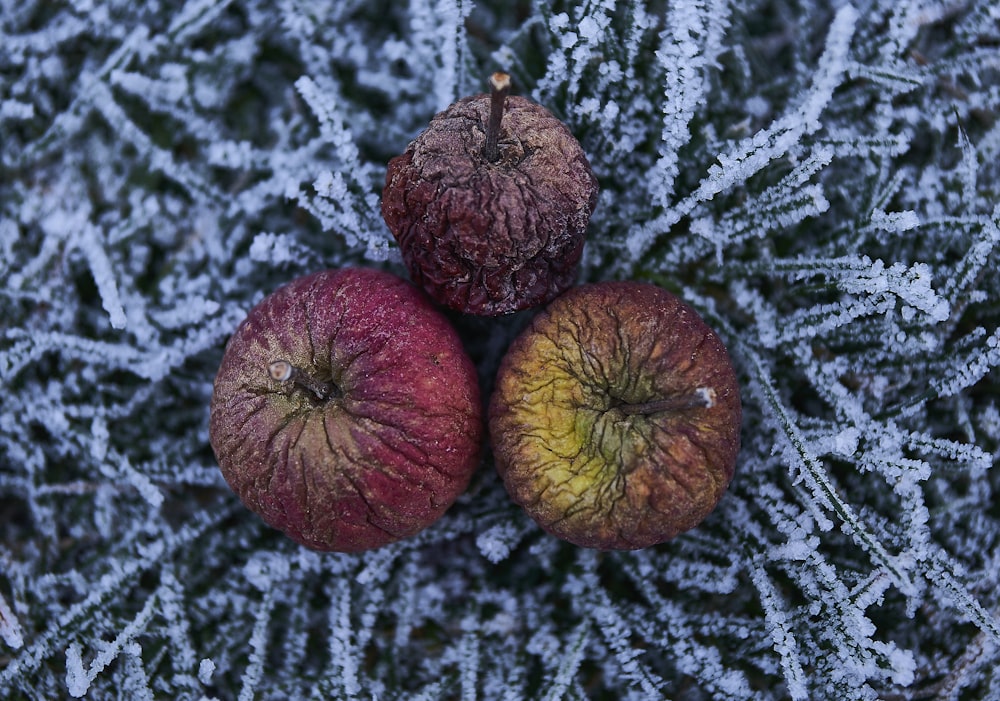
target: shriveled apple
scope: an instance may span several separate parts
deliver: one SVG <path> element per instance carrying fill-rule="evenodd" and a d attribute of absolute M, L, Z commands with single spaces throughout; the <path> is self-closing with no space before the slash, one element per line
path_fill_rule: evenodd
<path fill-rule="evenodd" d="M 464 97 L 433 118 L 425 131 L 389 162 L 381 207 L 384 220 L 397 241 L 412 278 L 438 303 L 461 312 L 485 316 L 497 316 L 545 303 L 575 283 L 588 223 L 597 202 L 598 184 L 582 148 L 567 126 L 542 106 L 522 96 L 509 96 L 510 76 L 496 72 L 490 79 L 492 93 Z"/>
<path fill-rule="evenodd" d="M 733 477 L 740 440 L 741 408 L 736 376 L 724 344 L 693 309 L 671 293 L 651 284 L 636 282 L 607 282 L 575 287 L 551 302 L 514 341 L 501 363 L 489 408 L 489 428 L 496 466 L 512 498 L 548 532 L 578 545 L 602 549 L 635 549 L 661 543 L 697 525 L 714 509 Z"/>
<path fill-rule="evenodd" d="M 215 383 L 211 407 L 210 438 L 223 475 L 248 508 L 299 543 L 317 550 L 351 552 L 374 548 L 415 534 L 438 519 L 466 487 L 480 457 L 483 425 L 476 372 L 452 326 L 419 289 L 390 273 L 365 269 L 325 270 L 296 280 L 274 292 L 254 307 L 229 341 Z"/>

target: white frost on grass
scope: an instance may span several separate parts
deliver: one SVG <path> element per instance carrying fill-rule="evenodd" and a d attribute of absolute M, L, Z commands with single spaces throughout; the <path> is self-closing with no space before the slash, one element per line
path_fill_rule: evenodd
<path fill-rule="evenodd" d="M 858 14 L 852 5 L 844 5 L 837 13 L 827 36 L 826 49 L 820 59 L 810 88 L 790 111 L 767 128 L 740 142 L 735 149 L 717 156 L 718 163 L 709 167 L 707 177 L 703 178 L 696 190 L 670 208 L 662 215 L 637 227 L 630 233 L 626 244 L 628 253 L 623 272 L 640 260 L 653 244 L 658 233 L 666 231 L 683 217 L 694 212 L 699 205 L 740 183 L 745 182 L 776 159 L 782 157 L 805 136 L 820 129 L 822 113 L 842 80 L 847 67 L 847 55 Z"/>
<path fill-rule="evenodd" d="M 482 555 L 494 564 L 498 563 L 510 556 L 511 552 L 528 532 L 526 528 L 510 522 L 504 522 L 481 531 L 476 539 L 476 544 Z"/>
<path fill-rule="evenodd" d="M 796 3 L 783 0 L 533 3 L 522 16 L 496 0 L 210 2 L 58 5 L 27 0 L 2 4 L 0 85 L 0 506 L 0 697 L 13 697 L 245 698 L 464 699 L 709 697 L 735 699 L 996 696 L 1000 687 L 996 490 L 1000 444 L 998 275 L 1000 146 L 996 3 Z M 448 102 L 475 92 L 497 68 L 512 73 L 516 90 L 557 113 L 581 142 L 601 183 L 579 280 L 646 278 L 678 292 L 697 308 L 729 347 L 741 380 L 744 427 L 737 476 L 707 521 L 665 544 L 639 552 L 591 553 L 550 538 L 516 510 L 488 463 L 442 520 L 426 531 L 374 552 L 351 555 L 306 552 L 264 525 L 227 489 L 208 443 L 208 409 L 222 345 L 256 299 L 294 276 L 325 267 L 374 263 L 401 273 L 397 249 L 378 212 L 386 165 Z M 452 316 L 477 364 L 485 389 L 524 317 L 478 320 Z"/>
<path fill-rule="evenodd" d="M 689 126 L 697 110 L 702 109 L 707 89 L 708 71 L 713 57 L 707 54 L 704 44 L 710 35 L 710 27 L 718 27 L 717 31 L 722 35 L 727 22 L 727 7 L 708 6 L 700 2 L 672 3 L 668 9 L 662 47 L 657 50 L 656 56 L 663 68 L 663 127 L 660 140 L 658 160 L 650 178 L 651 182 L 657 183 L 655 195 L 660 206 L 668 208 L 674 194 L 674 183 L 679 171 L 680 152 L 692 137 Z"/>
<path fill-rule="evenodd" d="M 10 608 L 5 598 L 0 593 L 0 636 L 8 647 L 15 649 L 19 648 L 23 646 L 23 632 L 20 624 L 14 613 Z"/>
<path fill-rule="evenodd" d="M 759 566 L 753 566 L 751 570 L 752 581 L 758 591 L 768 629 L 773 642 L 773 647 L 779 656 L 789 697 L 795 701 L 809 699 L 805 673 L 798 657 L 798 646 L 789 625 L 788 616 L 776 590 L 765 570 Z"/>
<path fill-rule="evenodd" d="M 211 659 L 205 658 L 200 661 L 198 669 L 198 679 L 202 684 L 206 685 L 210 684 L 213 675 L 216 669 L 216 665 Z"/>

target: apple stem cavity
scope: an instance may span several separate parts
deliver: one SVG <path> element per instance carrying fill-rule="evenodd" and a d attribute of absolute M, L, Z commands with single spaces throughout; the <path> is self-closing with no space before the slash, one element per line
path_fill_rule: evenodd
<path fill-rule="evenodd" d="M 662 412 L 683 411 L 698 408 L 711 408 L 715 402 L 715 393 L 713 389 L 706 387 L 699 387 L 691 394 L 632 404 L 623 404 L 618 407 L 623 414 L 630 415 L 650 415 Z"/>
<path fill-rule="evenodd" d="M 502 72 L 494 72 L 489 79 L 491 90 L 490 113 L 486 133 L 486 139 L 483 151 L 483 158 L 492 163 L 496 163 L 499 159 L 499 134 L 507 96 L 509 92 L 511 82 L 509 74 Z"/>
<path fill-rule="evenodd" d="M 308 392 L 320 401 L 326 401 L 339 396 L 339 391 L 335 384 L 318 380 L 286 360 L 282 359 L 269 363 L 268 371 L 271 378 L 287 386 L 295 386 Z"/>

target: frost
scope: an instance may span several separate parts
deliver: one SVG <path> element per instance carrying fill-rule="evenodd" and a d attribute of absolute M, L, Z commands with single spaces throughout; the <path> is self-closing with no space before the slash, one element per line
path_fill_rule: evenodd
<path fill-rule="evenodd" d="M 702 2 L 672 5 L 667 16 L 667 28 L 664 44 L 656 54 L 664 69 L 664 127 L 661 136 L 661 154 L 653 180 L 658 183 L 662 205 L 667 206 L 673 193 L 673 182 L 679 171 L 680 152 L 692 137 L 688 125 L 704 98 L 706 73 L 714 57 L 705 53 L 706 47 L 701 44 L 709 37 L 709 25 L 714 23 L 716 32 L 723 33 L 727 20 L 726 16 L 715 13 Z"/>
<path fill-rule="evenodd" d="M 597 22 L 591 16 L 585 16 L 577 26 L 577 30 L 582 38 L 588 41 L 593 41 L 599 39 L 600 31 L 600 27 Z"/>
<path fill-rule="evenodd" d="M 76 698 L 80 698 L 88 693 L 90 682 L 84 669 L 81 657 L 81 651 L 79 643 L 72 643 L 66 652 L 66 680 L 67 690 L 70 695 Z"/>
<path fill-rule="evenodd" d="M 198 671 L 198 678 L 201 683 L 207 685 L 210 683 L 212 676 L 215 671 L 216 667 L 213 661 L 207 658 L 200 661 Z"/>
<path fill-rule="evenodd" d="M 17 619 L 4 598 L 0 595 L 0 637 L 2 637 L 6 645 L 14 649 L 19 648 L 23 645 L 23 632 Z"/>
<path fill-rule="evenodd" d="M 753 582 L 759 591 L 774 649 L 780 656 L 789 697 L 796 700 L 808 698 L 805 675 L 796 653 L 797 643 L 789 627 L 788 616 L 778 600 L 776 591 L 762 568 L 753 571 Z"/>
<path fill-rule="evenodd" d="M 1000 519 L 997 514 L 1000 447 L 1000 72 L 998 3 L 745 1 L 522 3 L 523 13 L 495 0 L 113 3 L 24 1 L 0 9 L 0 596 L 0 698 L 268 698 L 568 700 L 588 698 L 766 699 L 1000 698 Z M 648 279 L 683 295 L 720 335 L 738 368 L 744 419 L 740 460 L 728 493 L 704 523 L 666 544 L 636 552 L 597 553 L 573 548 L 541 532 L 508 498 L 488 453 L 468 492 L 434 527 L 385 549 L 354 555 L 305 552 L 263 525 L 226 487 L 208 444 L 208 403 L 224 343 L 255 300 L 296 276 L 329 266 L 371 265 L 401 272 L 399 252 L 379 213 L 386 166 L 453 99 L 480 91 L 495 69 L 511 73 L 515 92 L 537 100 L 564 121 L 582 145 L 601 183 L 579 280 Z M 514 315 L 490 322 L 452 318 L 475 360 L 486 399 L 502 355 L 526 319 Z"/>
<path fill-rule="evenodd" d="M 903 686 L 908 686 L 913 682 L 916 668 L 916 662 L 913 654 L 909 651 L 894 649 L 890 654 L 890 660 L 892 671 L 892 681 Z"/>
<path fill-rule="evenodd" d="M 893 233 L 898 233 L 908 231 L 917 228 L 920 222 L 915 212 L 909 211 L 887 213 L 881 210 L 876 210 L 872 212 L 872 225 L 881 230 Z"/>
<path fill-rule="evenodd" d="M 274 603 L 273 594 L 267 593 L 263 601 L 256 609 L 254 616 L 254 624 L 249 641 L 250 654 L 247 666 L 242 678 L 242 683 L 238 697 L 239 701 L 250 701 L 256 694 L 264 668 L 267 643 L 267 630 L 270 624 Z"/>
<path fill-rule="evenodd" d="M 515 524 L 509 522 L 505 522 L 482 531 L 476 538 L 476 544 L 483 556 L 493 563 L 497 563 L 507 558 L 513 549 L 526 533 L 526 529 L 519 527 Z"/>
<path fill-rule="evenodd" d="M 709 387 L 698 387 L 695 391 L 704 404 L 705 408 L 711 408 L 715 403 L 716 394 L 714 389 Z"/>
<path fill-rule="evenodd" d="M 0 120 L 29 120 L 35 117 L 34 105 L 16 100 L 4 100 L 0 105 Z"/>

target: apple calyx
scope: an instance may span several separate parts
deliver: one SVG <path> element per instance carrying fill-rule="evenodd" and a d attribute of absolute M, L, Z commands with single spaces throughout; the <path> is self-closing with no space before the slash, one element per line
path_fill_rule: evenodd
<path fill-rule="evenodd" d="M 287 360 L 281 359 L 269 363 L 268 371 L 271 378 L 288 388 L 297 387 L 308 392 L 320 402 L 324 402 L 342 396 L 339 388 L 333 383 L 319 380 L 300 368 L 295 366 Z"/>

